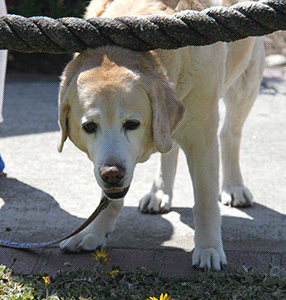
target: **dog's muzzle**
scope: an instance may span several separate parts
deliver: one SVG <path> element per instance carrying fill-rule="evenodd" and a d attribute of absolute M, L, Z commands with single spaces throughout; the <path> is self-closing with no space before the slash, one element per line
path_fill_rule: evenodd
<path fill-rule="evenodd" d="M 129 189 L 129 186 L 125 188 L 121 187 L 122 182 L 124 178 L 125 172 L 124 168 L 118 165 L 113 164 L 115 165 L 105 165 L 100 168 L 100 174 L 101 178 L 106 185 L 108 187 L 104 189 L 104 191 L 105 195 L 110 199 L 116 199 L 123 198 L 127 193 Z"/>
<path fill-rule="evenodd" d="M 127 193 L 129 189 L 129 185 L 127 188 L 112 188 L 104 190 L 105 195 L 110 199 L 117 199 L 124 198 Z"/>

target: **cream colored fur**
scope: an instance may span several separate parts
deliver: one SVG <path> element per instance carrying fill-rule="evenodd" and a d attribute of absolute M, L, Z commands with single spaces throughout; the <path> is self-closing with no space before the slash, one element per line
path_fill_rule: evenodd
<path fill-rule="evenodd" d="M 176 50 L 159 50 L 147 52 L 137 52 L 114 46 L 110 46 L 86 51 L 75 56 L 63 73 L 59 97 L 59 119 L 62 135 L 59 147 L 60 152 L 68 136 L 77 147 L 86 153 L 93 163 L 95 176 L 104 193 L 111 196 L 117 194 L 123 196 L 115 201 L 88 227 L 76 236 L 62 243 L 60 248 L 76 252 L 81 249 L 91 250 L 104 244 L 107 236 L 112 230 L 123 204 L 123 197 L 131 182 L 136 163 L 145 161 L 153 151 L 160 151 L 162 156 L 157 175 L 151 190 L 140 202 L 139 209 L 143 212 L 156 212 L 167 211 L 171 209 L 172 192 L 176 168 L 178 150 L 180 146 L 186 155 L 194 189 L 195 205 L 193 209 L 195 226 L 195 247 L 193 255 L 193 265 L 205 269 L 221 270 L 221 265 L 227 263 L 222 243 L 221 230 L 221 221 L 218 203 L 219 185 L 218 100 L 223 97 L 227 109 L 225 122 L 220 136 L 221 144 L 223 175 L 221 197 L 222 203 L 237 206 L 251 205 L 252 199 L 250 191 L 244 186 L 239 165 L 239 148 L 242 126 L 257 96 L 264 65 L 264 50 L 262 40 L 258 38 L 250 38 L 233 43 L 227 44 L 220 42 L 209 46 L 199 47 L 187 47 Z M 118 16 L 131 15 L 141 16 L 153 13 L 171 13 L 184 9 L 202 9 L 208 5 L 217 4 L 227 4 L 226 1 L 164 0 L 92 0 L 88 6 L 85 18 L 100 16 L 113 18 Z M 112 185 L 109 177 L 106 183 L 105 171 L 111 168 L 116 169 L 121 179 Z"/>

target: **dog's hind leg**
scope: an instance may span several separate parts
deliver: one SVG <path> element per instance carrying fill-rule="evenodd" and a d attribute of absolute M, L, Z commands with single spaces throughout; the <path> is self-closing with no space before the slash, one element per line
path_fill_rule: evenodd
<path fill-rule="evenodd" d="M 160 161 L 157 172 L 157 174 L 150 192 L 141 199 L 139 204 L 139 208 L 141 212 L 146 213 L 154 213 L 165 212 L 170 211 L 173 194 L 173 188 L 176 171 L 177 165 L 179 146 L 177 143 L 173 142 L 173 146 L 171 151 L 166 154 L 161 154 Z"/>
<path fill-rule="evenodd" d="M 223 204 L 240 207 L 252 205 L 253 198 L 248 188 L 244 185 L 239 163 L 239 155 L 242 129 L 245 121 L 257 97 L 264 67 L 264 49 L 257 44 L 258 50 L 255 46 L 253 50 L 253 55 L 246 70 L 242 73 L 236 81 L 229 87 L 224 96 L 224 100 L 226 107 L 226 114 L 224 124 L 220 134 L 223 177 L 222 180 L 222 188 L 220 198 Z"/>

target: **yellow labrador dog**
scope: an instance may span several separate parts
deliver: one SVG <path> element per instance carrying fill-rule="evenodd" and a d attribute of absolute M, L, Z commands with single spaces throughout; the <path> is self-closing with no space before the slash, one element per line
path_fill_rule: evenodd
<path fill-rule="evenodd" d="M 109 232 L 111 232 L 123 205 L 123 200 L 131 183 L 135 165 L 148 159 L 151 153 L 158 151 L 162 153 L 158 174 L 151 190 L 140 202 L 139 207 L 141 211 L 151 213 L 170 210 L 178 150 L 180 146 L 186 155 L 194 189 L 195 205 L 193 209 L 195 226 L 195 247 L 193 255 L 193 265 L 205 269 L 221 270 L 221 265 L 227 263 L 222 243 L 221 230 L 221 221 L 218 203 L 219 185 L 218 102 L 223 96 L 226 106 L 226 119 L 220 136 L 221 142 L 223 177 L 221 197 L 223 203 L 235 206 L 246 206 L 252 204 L 252 196 L 248 189 L 244 186 L 239 165 L 239 146 L 243 124 L 257 96 L 264 66 L 264 48 L 261 38 L 250 38 L 228 44 L 220 42 L 209 46 L 197 47 L 187 47 L 176 50 L 160 50 L 144 52 L 137 52 L 115 46 L 108 46 L 76 54 L 63 73 L 59 96 L 59 120 L 62 136 L 59 146 L 59 152 L 68 136 L 78 148 L 85 152 L 93 163 L 95 177 L 104 194 L 109 198 L 115 200 L 85 230 L 61 244 L 62 249 L 71 251 L 92 250 L 104 244 Z M 187 9 L 201 10 L 207 6 L 220 4 L 227 5 L 226 1 L 186 0 L 92 0 L 88 6 L 85 18 L 97 17 L 142 16 L 149 14 L 168 14 Z"/>

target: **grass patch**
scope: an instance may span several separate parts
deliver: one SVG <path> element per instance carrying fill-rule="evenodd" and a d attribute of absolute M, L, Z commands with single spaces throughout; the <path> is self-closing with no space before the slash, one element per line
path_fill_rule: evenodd
<path fill-rule="evenodd" d="M 144 300 L 154 297 L 159 300 L 161 295 L 166 293 L 173 299 L 235 299 L 286 299 L 286 277 L 254 272 L 252 270 L 242 269 L 220 272 L 199 272 L 198 275 L 191 279 L 173 278 L 167 278 L 163 277 L 158 273 L 145 268 L 124 272 L 117 268 L 113 268 L 113 271 L 109 272 L 104 271 L 97 267 L 92 270 L 76 269 L 78 270 L 60 272 L 54 276 L 50 277 L 51 283 L 47 285 L 41 275 L 30 275 L 22 276 L 15 274 L 4 266 L 0 266 L 0 299 L 18 300 L 27 299 L 49 299 L 72 300 L 79 299 L 83 300 L 88 299 L 105 300 L 112 299 L 136 299 Z"/>

